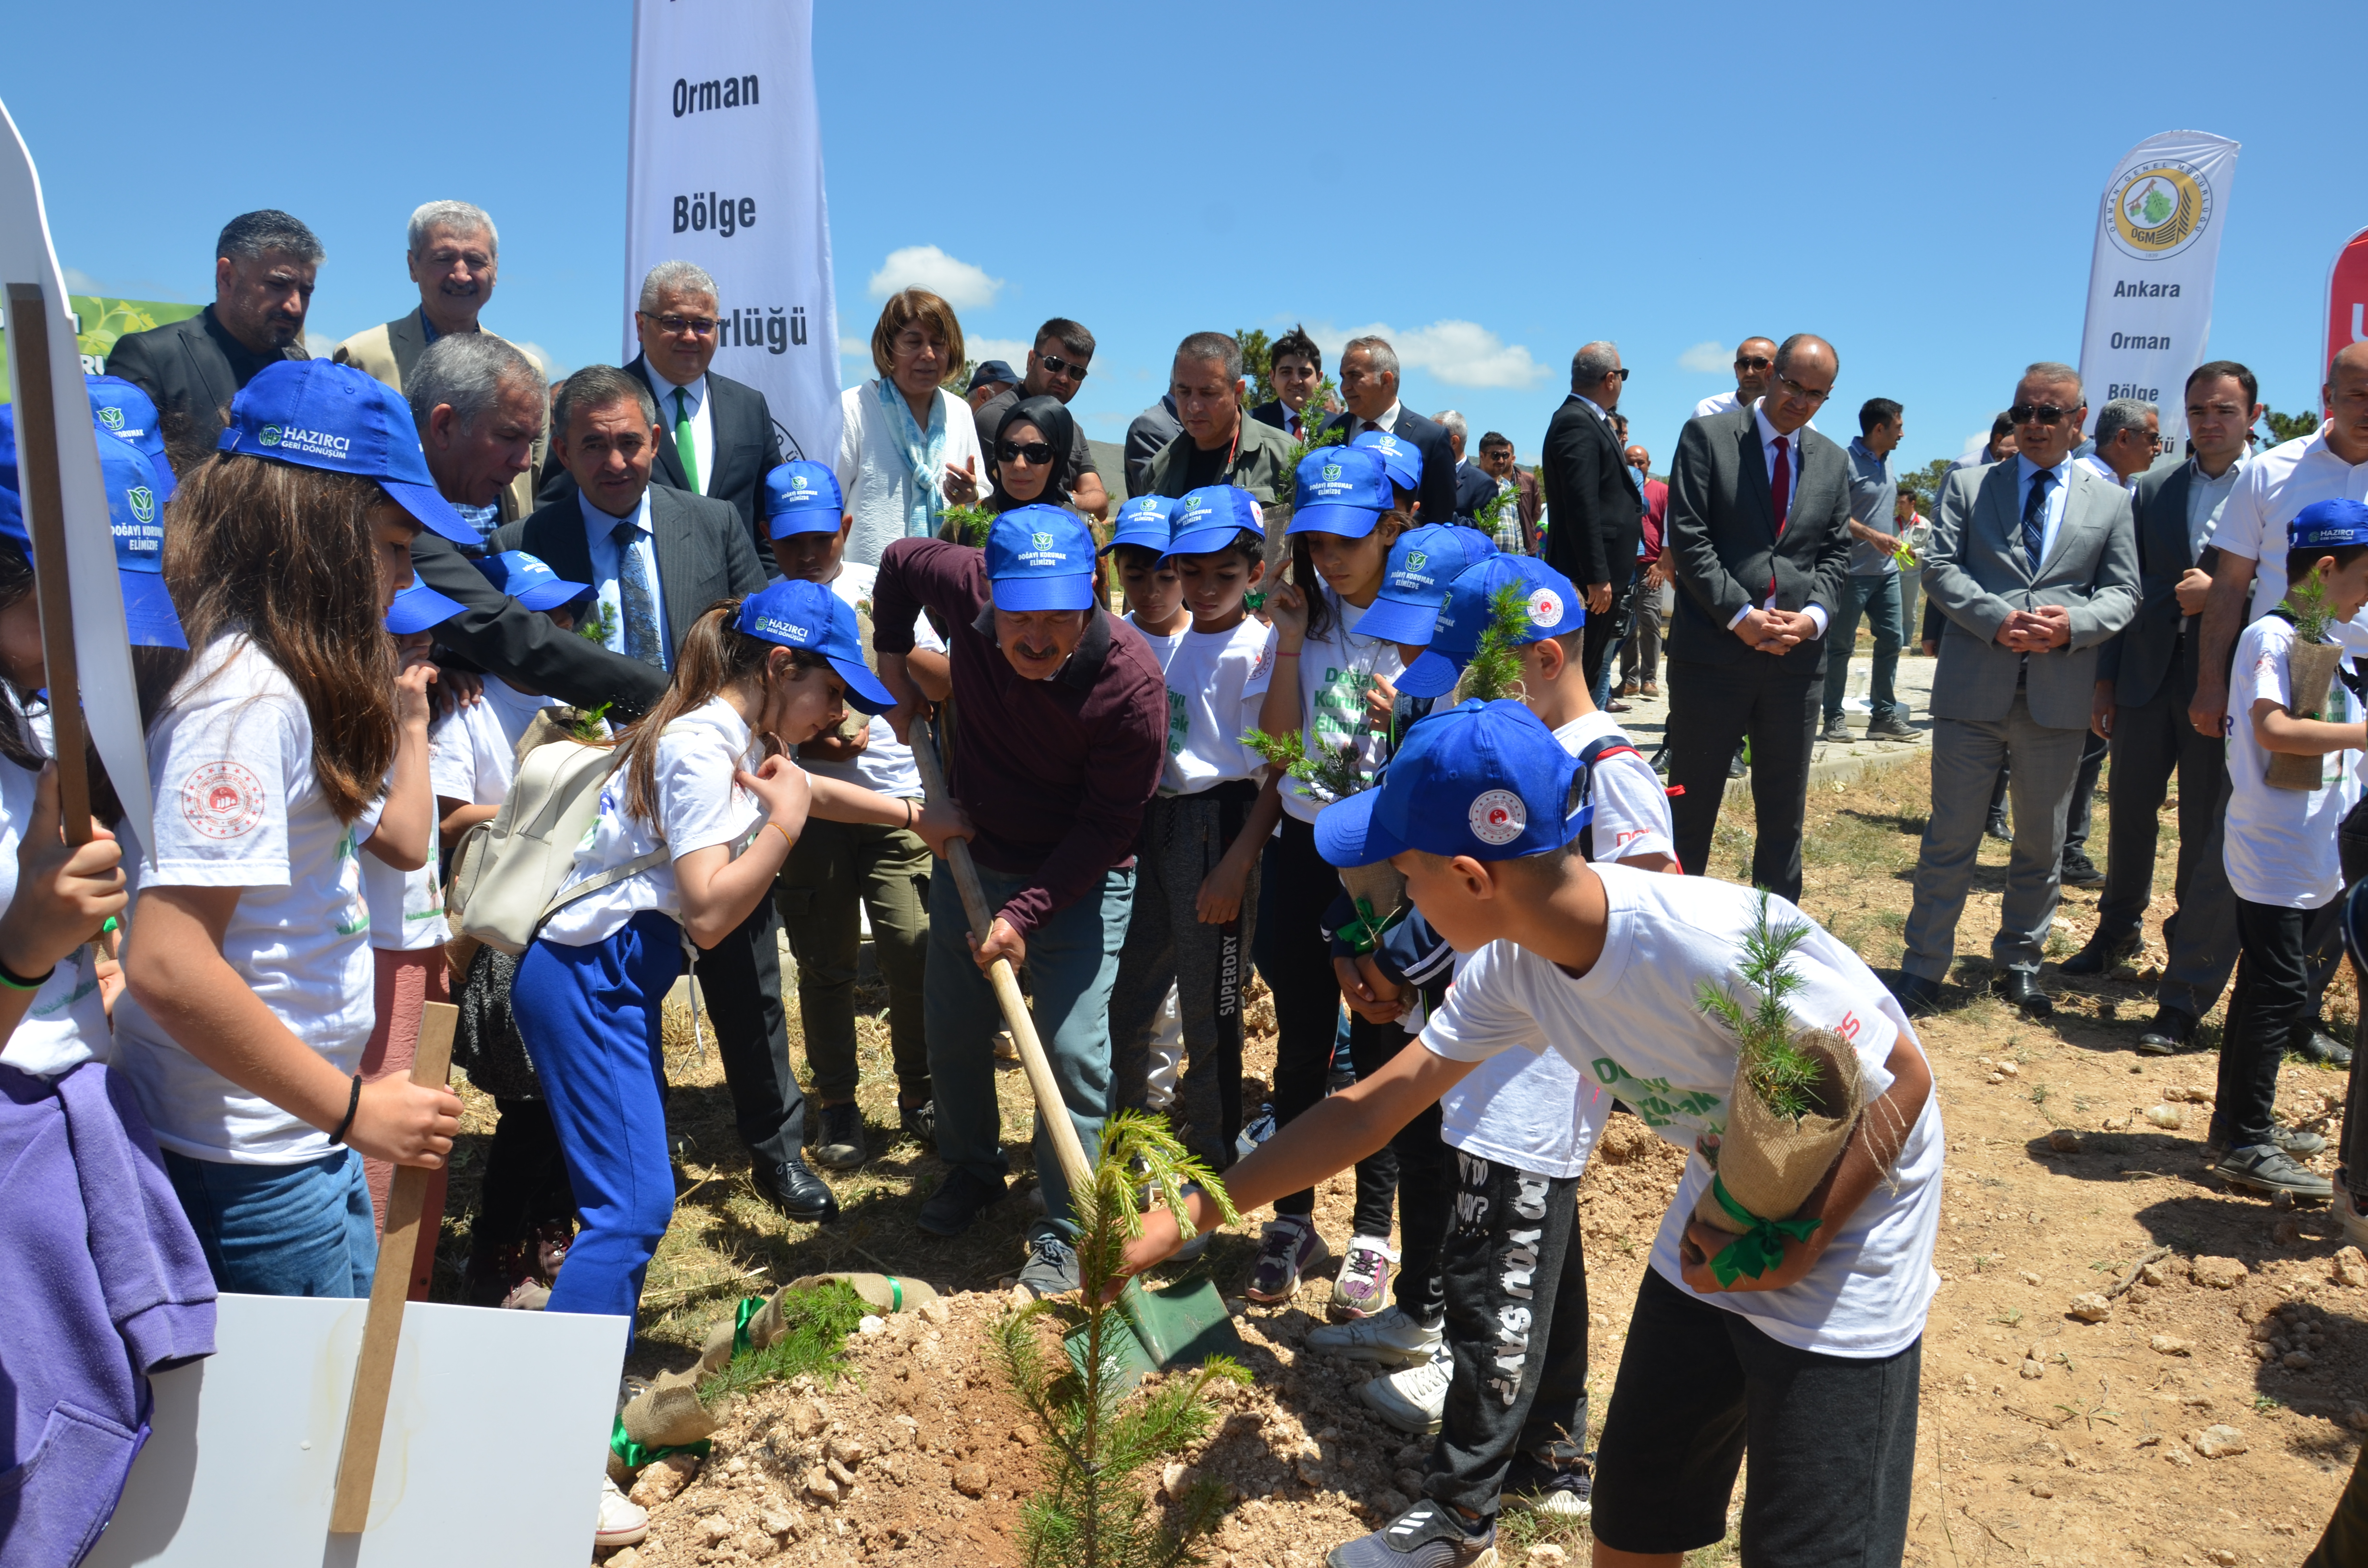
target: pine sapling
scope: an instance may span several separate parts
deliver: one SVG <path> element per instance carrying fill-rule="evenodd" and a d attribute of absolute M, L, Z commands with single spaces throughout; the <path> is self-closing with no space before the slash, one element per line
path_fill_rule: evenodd
<path fill-rule="evenodd" d="M 1324 409 L 1329 407 L 1337 389 L 1330 377 L 1321 378 L 1303 411 L 1301 437 L 1294 443 L 1289 457 L 1272 483 L 1277 504 L 1287 506 L 1293 504 L 1297 465 L 1311 452 L 1323 447 L 1347 443 L 1347 425 L 1326 430 L 1316 428 Z"/>
<path fill-rule="evenodd" d="M 1461 676 L 1455 696 L 1456 701 L 1477 699 L 1485 702 L 1507 699 L 1520 699 L 1523 694 L 1520 649 L 1531 626 L 1525 596 L 1518 585 L 1505 584 L 1497 590 L 1491 600 L 1491 618 L 1479 641 L 1476 651 Z"/>
<path fill-rule="evenodd" d="M 1336 750 L 1305 749 L 1304 731 L 1276 735 L 1254 728 L 1240 736 L 1240 741 L 1304 786 L 1327 804 L 1363 790 L 1368 781 L 1361 767 L 1359 747 L 1354 742 L 1344 743 Z"/>
<path fill-rule="evenodd" d="M 1805 921 L 1776 928 L 1770 923 L 1769 892 L 1759 890 L 1753 928 L 1746 937 L 1737 974 L 1755 999 L 1748 1008 L 1729 993 L 1705 983 L 1698 994 L 1699 1006 L 1737 1038 L 1744 1078 L 1771 1115 L 1794 1122 L 1818 1109 L 1822 1065 L 1794 1042 L 1795 1026 L 1787 1003 L 1806 983 L 1788 963 L 1807 938 L 1811 929 Z"/>
<path fill-rule="evenodd" d="M 2328 642 L 2329 631 L 2339 618 L 2328 602 L 2325 575 L 2315 567 L 2308 575 L 2297 582 L 2290 581 L 2281 607 L 2293 616 L 2296 640 L 2309 643 Z"/>
<path fill-rule="evenodd" d="M 1121 1346 L 1126 1328 L 1114 1298 L 1127 1242 L 1142 1234 L 1136 1184 L 1146 1181 L 1189 1236 L 1193 1230 L 1183 1202 L 1185 1183 L 1200 1185 L 1229 1223 L 1240 1218 L 1217 1178 L 1153 1115 L 1122 1111 L 1104 1123 L 1091 1188 L 1073 1193 L 1080 1290 L 1075 1299 L 1038 1301 L 1003 1318 L 996 1326 L 995 1352 L 1020 1403 L 1042 1437 L 1043 1487 L 1022 1506 L 1022 1540 L 1029 1568 L 1164 1568 L 1202 1561 L 1195 1543 L 1213 1528 L 1226 1504 L 1224 1483 L 1203 1476 L 1165 1517 L 1147 1494 L 1146 1473 L 1157 1462 L 1205 1440 L 1217 1422 L 1208 1386 L 1220 1380 L 1247 1386 L 1248 1371 L 1226 1357 L 1212 1357 L 1197 1370 L 1167 1376 L 1153 1388 L 1129 1393 Z M 1049 1314 L 1083 1332 L 1077 1362 L 1050 1346 L 1036 1319 Z"/>
<path fill-rule="evenodd" d="M 605 645 L 616 633 L 620 622 L 615 606 L 596 599 L 592 611 L 576 628 L 576 634 L 595 643 Z"/>
<path fill-rule="evenodd" d="M 942 516 L 946 523 L 951 526 L 951 537 L 956 541 L 968 546 L 984 547 L 995 516 L 981 506 L 957 505 L 945 507 Z"/>

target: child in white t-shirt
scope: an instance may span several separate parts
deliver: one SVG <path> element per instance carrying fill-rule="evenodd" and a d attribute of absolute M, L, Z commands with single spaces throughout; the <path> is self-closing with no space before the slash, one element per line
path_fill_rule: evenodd
<path fill-rule="evenodd" d="M 2348 621 L 2368 602 L 2368 506 L 2340 499 L 2305 506 L 2289 526 L 2286 600 L 2241 633 L 2232 661 L 2224 860 L 2237 907 L 2241 950 L 2223 1045 L 2208 1152 L 2222 1180 L 2246 1190 L 2326 1200 L 2332 1184 L 2297 1162 L 2325 1146 L 2322 1139 L 2281 1129 L 2271 1115 L 2279 1068 L 2292 1037 L 2308 1025 L 2311 993 L 2306 955 L 2330 936 L 2344 884 L 2338 846 L 2339 829 L 2361 798 L 2360 770 L 2368 736 L 2348 655 L 2341 660 L 2315 717 L 2293 712 L 2292 653 L 2297 640 L 2293 606 L 2322 596 L 2334 623 Z M 2313 758 L 2323 782 L 2316 789 L 2280 788 L 2267 778 L 2277 756 Z"/>
<path fill-rule="evenodd" d="M 1931 1293 L 1943 1135 L 1929 1068 L 1905 1015 L 1861 960 L 1782 899 L 1703 878 L 1653 875 L 1578 858 L 1570 805 L 1578 763 L 1531 712 L 1508 701 L 1432 714 L 1410 733 L 1380 788 L 1328 809 L 1317 830 L 1326 855 L 1343 866 L 1388 858 L 1407 879 L 1409 896 L 1443 937 L 1474 955 L 1414 1050 L 1283 1129 L 1228 1176 L 1233 1200 L 1245 1211 L 1339 1169 L 1498 1052 L 1554 1051 L 1678 1145 L 1701 1153 L 1725 1131 L 1738 1042 L 1700 1006 L 1705 986 L 1734 992 L 1744 937 L 1759 923 L 1806 927 L 1787 966 L 1801 984 L 1788 1005 L 1801 1024 L 1828 1028 L 1854 1045 L 1867 1105 L 1836 1165 L 1794 1218 L 1812 1222 L 1805 1239 L 1764 1226 L 1770 1261 L 1719 1278 L 1733 1238 L 1691 1219 L 1713 1173 L 1706 1158 L 1692 1158 L 1661 1226 L 1632 1318 L 1601 1444 L 1592 1530 L 1600 1551 L 1672 1556 L 1722 1540 L 1748 1434 L 1751 1446 L 1744 1551 L 1858 1562 L 1896 1562 L 1904 1549 L 1911 1489 L 1921 1334 Z M 1334 1559 L 1371 1563 L 1430 1550 L 1429 1562 L 1470 1563 L 1493 1548 L 1494 1522 L 1427 1500 Z M 1128 1250 L 1130 1267 L 1147 1267 L 1178 1246 L 1177 1221 L 1161 1210 Z M 1186 1205 L 1196 1228 L 1216 1218 L 1197 1192 Z"/>
<path fill-rule="evenodd" d="M 1168 708 L 1167 755 L 1158 792 L 1145 806 L 1137 845 L 1137 882 L 1110 1006 L 1113 1102 L 1121 1108 L 1144 1109 L 1148 1102 L 1151 1051 L 1167 994 L 1176 993 L 1186 1062 L 1170 1115 L 1189 1150 L 1219 1171 L 1231 1162 L 1242 1122 L 1242 996 L 1258 898 L 1258 858 L 1281 813 L 1278 789 L 1262 781 L 1264 759 L 1240 738 L 1256 726 L 1272 670 L 1273 632 L 1246 612 L 1245 598 L 1263 576 L 1263 522 L 1256 500 L 1237 486 L 1215 485 L 1190 492 L 1175 504 L 1159 564 L 1173 574 L 1178 603 L 1168 620 L 1143 624 L 1150 611 L 1139 602 L 1133 617 L 1165 671 Z M 1133 569 L 1126 555 L 1151 546 L 1120 543 L 1122 572 Z"/>
<path fill-rule="evenodd" d="M 896 824 L 810 821 L 774 889 L 775 903 L 796 963 L 803 1035 L 818 1119 L 810 1112 L 807 1137 L 814 1164 L 832 1170 L 859 1168 L 871 1153 L 857 1098 L 856 984 L 864 913 L 889 999 L 888 1021 L 901 1131 L 933 1144 L 935 1119 L 923 1017 L 930 853 L 918 835 Z M 843 511 L 837 480 L 827 466 L 799 460 L 779 465 L 766 479 L 765 504 L 772 557 L 784 578 L 824 584 L 857 615 L 867 652 L 875 566 L 845 559 L 852 519 Z M 870 715 L 805 741 L 796 755 L 805 771 L 894 799 L 919 801 L 924 794 L 914 756 L 882 716 Z M 919 618 L 908 666 L 926 687 L 946 677 L 945 642 L 926 618 Z"/>
<path fill-rule="evenodd" d="M 886 710 L 894 700 L 862 663 L 853 609 L 815 583 L 785 582 L 708 609 L 687 631 L 666 696 L 620 739 L 594 825 L 537 937 L 520 960 L 511 1004 L 538 1070 L 584 1223 L 547 1304 L 550 1311 L 634 1316 L 646 1267 L 672 1214 L 674 1187 L 663 1102 L 662 1004 L 689 946 L 711 946 L 757 909 L 812 815 L 910 827 L 940 846 L 950 826 L 907 801 L 807 774 L 768 744 L 796 745 L 842 721 L 845 700 L 866 711 Z"/>

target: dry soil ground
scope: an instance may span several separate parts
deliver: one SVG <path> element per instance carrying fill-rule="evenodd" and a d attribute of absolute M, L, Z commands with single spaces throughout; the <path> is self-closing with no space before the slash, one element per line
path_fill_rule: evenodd
<path fill-rule="evenodd" d="M 2368 1413 L 2368 1275 L 2342 1283 L 2336 1225 L 2324 1210 L 2284 1211 L 2221 1188 L 2200 1166 L 2217 1031 L 2209 1024 L 2195 1053 L 2156 1062 L 2129 1050 L 2151 1006 L 2138 970 L 2088 985 L 2044 974 L 2059 1009 L 2049 1023 L 2025 1021 L 1981 996 L 2005 857 L 1991 844 L 1960 931 L 1954 1010 L 1924 1028 L 1950 1138 L 1937 1295 L 1927 1332 L 1909 1563 L 2296 1562 L 2311 1547 L 2350 1469 Z M 734 1299 L 811 1271 L 875 1268 L 931 1281 L 949 1294 L 942 1321 L 907 1313 L 851 1345 L 852 1375 L 834 1387 L 776 1388 L 742 1404 L 697 1477 L 657 1507 L 640 1565 L 768 1559 L 821 1563 L 1015 1563 L 1017 1507 L 1036 1479 L 1030 1439 L 984 1356 L 985 1325 L 1005 1307 L 1030 1213 L 1017 1195 L 957 1243 L 924 1236 L 912 1220 L 941 1168 L 923 1146 L 896 1141 L 882 1020 L 865 1017 L 863 1096 L 877 1156 L 860 1171 L 833 1177 L 846 1217 L 828 1230 L 783 1223 L 747 1187 L 719 1069 L 681 1031 L 670 1062 L 682 1183 L 676 1222 L 651 1275 L 632 1371 L 683 1365 Z M 1298 1350 L 1323 1309 L 1321 1281 L 1296 1303 L 1240 1313 L 1256 1386 L 1232 1398 L 1218 1436 L 1196 1460 L 1237 1487 L 1241 1498 L 1212 1550 L 1217 1562 L 1314 1566 L 1329 1546 L 1387 1517 L 1412 1486 L 1423 1450 L 1363 1413 L 1350 1371 Z M 1805 906 L 1883 971 L 1895 964 L 1930 784 L 1921 761 L 1812 798 Z M 1680 1167 L 1679 1154 L 1620 1118 L 1580 1189 L 1590 1284 L 1595 1410 L 1604 1408 L 1646 1247 Z M 472 1096 L 472 1131 L 458 1160 L 440 1285 L 455 1289 L 491 1102 Z M 2283 1110 L 2329 1132 L 2341 1076 L 2294 1062 L 2280 1082 Z M 1508 1562 L 1585 1562 L 1585 1528 L 1508 1531 Z M 1218 1238 L 1206 1263 L 1228 1295 L 1240 1288 L 1255 1243 L 1240 1232 Z M 1015 1169 L 1028 1169 L 1026 1087 L 1007 1073 L 1000 1099 Z M 2073 951 L 2094 919 L 2094 893 L 2067 892 L 2054 956 Z M 1729 810 L 1714 870 L 1737 875 L 1749 852 L 1748 814 Z M 1335 1245 L 1345 1240 L 1349 1183 L 1338 1178 L 1319 1199 L 1318 1219 Z M 804 1477 L 835 1457 L 854 1483 L 828 1503 L 804 1488 Z M 2074 1302 L 2127 1279 L 2100 1321 L 2084 1321 Z M 2155 921 L 2165 912 L 2175 817 L 2168 807 Z M 2346 977 L 2328 1006 L 2347 1039 L 2353 1000 Z M 1253 1074 L 1271 1065 L 1272 1037 L 1259 1032 L 1249 1048 Z M 1732 1562 L 1733 1536 L 1695 1561 Z"/>

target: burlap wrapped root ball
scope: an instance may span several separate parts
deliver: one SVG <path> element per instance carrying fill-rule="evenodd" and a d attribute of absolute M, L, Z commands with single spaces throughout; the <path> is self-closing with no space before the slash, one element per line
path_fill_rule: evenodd
<path fill-rule="evenodd" d="M 2297 637 L 2288 651 L 2292 713 L 2305 718 L 2321 717 L 2343 649 L 2338 644 L 2305 642 Z M 2274 788 L 2308 792 L 2323 788 L 2328 756 L 2271 753 L 2265 770 L 2265 782 Z"/>
<path fill-rule="evenodd" d="M 1849 1041 L 1831 1030 L 1807 1028 L 1793 1034 L 1793 1044 L 1819 1063 L 1818 1078 L 1809 1096 L 1816 1109 L 1794 1121 L 1769 1109 L 1748 1078 L 1749 1056 L 1739 1060 L 1731 1093 L 1727 1125 L 1720 1138 L 1714 1167 L 1729 1197 L 1759 1221 L 1792 1219 L 1835 1163 L 1856 1125 L 1862 1108 L 1863 1086 L 1858 1053 Z M 1707 1187 L 1695 1205 L 1695 1218 L 1728 1234 L 1742 1235 L 1752 1227 L 1729 1214 Z"/>

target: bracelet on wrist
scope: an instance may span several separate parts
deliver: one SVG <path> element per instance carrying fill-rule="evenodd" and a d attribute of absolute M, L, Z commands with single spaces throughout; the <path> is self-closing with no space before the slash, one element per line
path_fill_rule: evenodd
<path fill-rule="evenodd" d="M 28 992 L 37 991 L 54 974 L 55 963 L 38 976 L 30 977 L 20 975 L 7 966 L 4 961 L 0 961 L 0 984 L 17 991 Z"/>
<path fill-rule="evenodd" d="M 352 1075 L 348 1104 L 344 1119 L 328 1137 L 332 1145 L 342 1145 L 357 1116 L 363 1080 L 359 1073 Z"/>
<path fill-rule="evenodd" d="M 784 840 L 785 847 L 785 856 L 795 849 L 795 840 L 779 822 L 768 818 L 765 825 L 780 833 Z"/>

